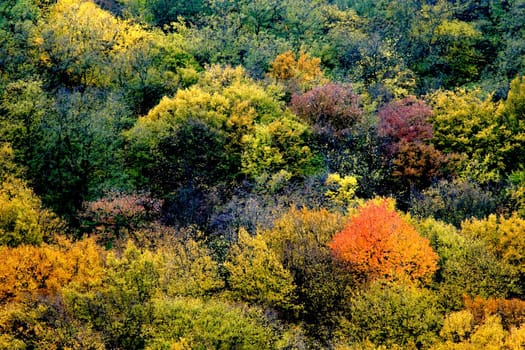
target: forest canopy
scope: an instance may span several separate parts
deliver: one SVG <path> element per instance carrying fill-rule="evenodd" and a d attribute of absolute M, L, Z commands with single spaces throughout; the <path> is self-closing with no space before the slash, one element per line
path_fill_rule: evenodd
<path fill-rule="evenodd" d="M 379 0 L 5 0 L 0 3 L 0 295 L 0 349 L 511 349 L 525 348 L 525 1 L 424 0 L 395 1 Z"/>

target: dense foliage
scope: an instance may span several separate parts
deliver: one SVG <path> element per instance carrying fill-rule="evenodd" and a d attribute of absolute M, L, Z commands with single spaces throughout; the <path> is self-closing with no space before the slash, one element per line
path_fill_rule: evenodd
<path fill-rule="evenodd" d="M 497 1 L 277 0 L 0 0 L 0 303 L 0 349 L 523 349 L 525 345 L 525 4 L 524 0 Z"/>

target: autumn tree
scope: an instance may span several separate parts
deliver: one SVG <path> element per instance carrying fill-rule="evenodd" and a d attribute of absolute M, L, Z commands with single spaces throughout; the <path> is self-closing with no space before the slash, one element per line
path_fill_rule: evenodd
<path fill-rule="evenodd" d="M 153 317 L 153 322 L 145 328 L 145 337 L 147 348 L 156 349 L 170 348 L 179 349 L 193 349 L 230 348 L 244 349 L 255 348 L 266 349 L 275 348 L 279 338 L 274 328 L 268 326 L 266 317 L 260 309 L 254 307 L 250 308 L 244 305 L 233 304 L 217 299 L 200 299 L 188 297 L 180 298 L 170 299 L 161 298 L 154 300 Z"/>
<path fill-rule="evenodd" d="M 80 85 L 105 86 L 110 83 L 111 74 L 110 67 L 111 57 L 110 53 L 121 37 L 119 20 L 109 13 L 99 8 L 94 2 L 62 0 L 49 7 L 48 15 L 40 20 L 33 34 L 32 40 L 34 45 L 34 49 L 41 68 L 49 74 L 49 82 L 55 86 L 62 84 L 68 87 Z"/>
<path fill-rule="evenodd" d="M 251 132 L 258 121 L 270 122 L 275 119 L 281 111 L 280 103 L 270 94 L 248 77 L 242 68 L 221 68 L 214 65 L 205 72 L 199 85 L 180 90 L 171 98 L 165 97 L 145 116 L 140 118 L 132 129 L 127 132 L 127 137 L 130 142 L 128 155 L 131 163 L 132 175 L 142 181 L 157 177 L 160 189 L 165 192 L 171 191 L 174 187 L 189 181 L 199 184 L 203 182 L 209 183 L 215 179 L 220 183 L 226 175 L 232 176 L 239 171 L 242 148 L 241 140 L 244 134 Z M 168 166 L 168 170 L 164 171 L 163 166 Z"/>
<path fill-rule="evenodd" d="M 342 333 L 354 342 L 363 344 L 367 341 L 372 342 L 376 346 L 386 346 L 394 348 L 418 348 L 415 344 L 419 344 L 422 348 L 429 348 L 437 339 L 437 333 L 443 321 L 443 315 L 438 306 L 438 296 L 429 289 L 421 288 L 409 283 L 379 280 L 372 283 L 369 288 L 358 291 L 351 297 L 348 316 L 349 320 L 348 324 Z"/>
<path fill-rule="evenodd" d="M 130 240 L 120 258 L 111 252 L 107 258 L 106 273 L 104 280 L 104 288 L 99 291 L 102 298 L 98 298 L 87 305 L 92 309 L 87 311 L 92 313 L 94 309 L 99 309 L 106 315 L 107 319 L 97 318 L 94 321 L 95 326 L 104 332 L 106 346 L 113 347 L 142 348 L 145 343 L 145 338 L 143 326 L 151 321 L 153 306 L 152 299 L 159 284 L 159 271 L 155 261 L 154 254 L 148 250 L 140 251 Z M 88 295 L 86 301 L 93 297 Z"/>
<path fill-rule="evenodd" d="M 525 303 L 523 300 L 517 299 L 489 298 L 485 299 L 478 296 L 473 298 L 466 296 L 464 299 L 465 308 L 473 315 L 473 321 L 474 325 L 480 325 L 490 316 L 497 315 L 500 317 L 502 324 L 505 330 L 508 330 L 512 327 L 518 327 L 525 323 Z"/>
<path fill-rule="evenodd" d="M 92 87 L 110 89 L 123 95 L 126 104 L 135 114 L 144 114 L 158 102 L 163 95 L 174 93 L 179 86 L 187 83 L 187 68 L 197 68 L 196 61 L 187 52 L 184 38 L 178 33 L 165 34 L 160 29 L 154 30 L 119 18 L 99 7 L 92 1 L 76 1 L 62 0 L 50 5 L 46 15 L 41 18 L 32 32 L 31 43 L 35 64 L 40 70 L 50 91 L 62 87 L 70 89 Z"/>
<path fill-rule="evenodd" d="M 167 239 L 156 251 L 156 258 L 155 262 L 158 268 L 160 276 L 159 281 L 159 288 L 166 295 L 170 297 L 192 297 L 209 296 L 224 288 L 224 278 L 220 274 L 220 267 L 218 262 L 212 258 L 212 252 L 203 241 L 197 241 L 192 238 L 177 238 L 175 239 Z"/>
<path fill-rule="evenodd" d="M 259 234 L 251 238 L 247 231 L 241 228 L 238 233 L 238 243 L 230 248 L 229 254 L 224 266 L 228 272 L 228 284 L 232 290 L 234 297 L 252 303 L 256 303 L 266 307 L 272 307 L 279 310 L 292 311 L 296 308 L 294 304 L 295 300 L 295 287 L 291 273 L 284 268 L 275 251 L 269 249 L 263 237 Z"/>
<path fill-rule="evenodd" d="M 420 234 L 429 240 L 433 249 L 439 256 L 439 269 L 434 276 L 433 287 L 439 293 L 442 306 L 449 311 L 457 311 L 462 309 L 464 305 L 463 300 L 463 295 L 480 296 L 484 298 L 507 298 L 521 294 L 520 280 L 516 268 L 501 259 L 489 250 L 486 243 L 473 237 L 463 234 L 454 226 L 432 218 L 421 220 L 416 220 L 414 224 Z"/>
<path fill-rule="evenodd" d="M 435 350 L 456 349 L 461 349 L 472 350 L 481 348 L 490 349 L 521 349 L 525 340 L 525 329 L 523 321 L 524 315 L 524 302 L 518 299 L 497 299 L 493 298 L 485 299 L 477 297 L 475 298 L 465 298 L 465 309 L 460 311 L 451 313 L 446 316 L 440 335 L 446 342 L 435 346 Z"/>
<path fill-rule="evenodd" d="M 321 340 L 324 344 L 328 344 L 339 326 L 339 317 L 341 317 L 341 305 L 346 303 L 345 298 L 345 291 L 348 286 L 352 286 L 354 282 L 343 265 L 334 259 L 327 244 L 335 233 L 342 228 L 342 215 L 337 213 L 332 213 L 325 209 L 316 210 L 307 208 L 297 209 L 292 207 L 275 220 L 272 227 L 259 232 L 271 251 L 277 256 L 279 261 L 286 270 L 290 272 L 293 278 L 301 319 L 305 321 L 307 334 Z"/>
<path fill-rule="evenodd" d="M 394 279 L 400 276 L 406 276 L 415 280 L 419 279 L 424 280 L 429 278 L 436 271 L 438 257 L 429 244 L 428 240 L 420 236 L 412 226 L 384 200 L 380 202 L 371 201 L 360 207 L 344 228 L 334 236 L 328 245 L 338 258 L 349 263 L 351 268 L 357 273 L 361 274 L 367 279 L 374 280 L 380 278 Z"/>
<path fill-rule="evenodd" d="M 214 66 L 205 71 L 199 84 L 186 89 L 181 89 L 171 98 L 166 97 L 144 117 L 139 118 L 135 126 L 125 134 L 130 142 L 128 155 L 131 161 L 134 178 L 141 182 L 156 179 L 151 185 L 164 193 L 168 193 L 181 186 L 192 186 L 213 185 L 234 180 L 242 174 L 253 180 L 260 176 L 271 176 L 283 170 L 296 177 L 308 175 L 317 170 L 319 159 L 308 145 L 310 131 L 308 126 L 298 120 L 293 114 L 285 110 L 278 93 L 274 88 L 265 89 L 247 76 L 244 69 Z"/>
<path fill-rule="evenodd" d="M 43 242 L 48 242 L 52 241 L 53 237 L 64 225 L 54 213 L 43 206 L 40 199 L 24 181 L 9 177 L 0 183 L 0 245 L 5 245 L 13 247 L 23 244 L 39 245 Z"/>
<path fill-rule="evenodd" d="M 485 243 L 489 251 L 504 262 L 516 268 L 522 276 L 525 275 L 525 257 L 523 254 L 523 248 L 525 245 L 525 241 L 522 234 L 525 230 L 525 219 L 520 218 L 516 213 L 507 218 L 501 215 L 499 216 L 492 214 L 487 217 L 482 219 L 473 218 L 462 223 L 461 232 L 468 237 L 479 239 Z"/>
<path fill-rule="evenodd" d="M 460 155 L 456 164 L 457 174 L 463 177 L 473 179 L 483 183 L 494 181 L 499 181 L 508 170 L 509 164 L 505 164 L 505 153 L 508 145 L 502 134 L 504 128 L 498 127 L 497 117 L 498 103 L 493 102 L 490 96 L 483 97 L 481 90 L 467 91 L 463 89 L 455 91 L 438 91 L 431 96 L 430 104 L 434 113 L 430 119 L 433 129 L 432 143 L 437 149 L 446 154 L 451 154 L 455 153 Z"/>
<path fill-rule="evenodd" d="M 290 107 L 293 112 L 306 121 L 316 129 L 320 129 L 319 131 L 325 128 L 337 133 L 347 129 L 351 128 L 362 118 L 364 113 L 362 109 L 360 96 L 355 92 L 350 85 L 336 84 L 328 84 L 316 87 L 302 94 L 294 94 L 290 102 Z"/>
<path fill-rule="evenodd" d="M 378 112 L 379 120 L 379 134 L 391 140 L 390 151 L 395 152 L 399 142 L 403 140 L 408 142 L 429 141 L 432 137 L 432 126 L 429 119 L 432 115 L 432 110 L 424 101 L 418 100 L 414 96 L 399 100 L 393 101 L 382 107 Z"/>
<path fill-rule="evenodd" d="M 321 60 L 315 57 L 310 57 L 309 53 L 301 52 L 298 57 L 291 51 L 287 51 L 277 56 L 271 64 L 271 67 L 268 75 L 275 80 L 284 83 L 289 94 L 306 91 L 316 86 L 327 83 L 327 79 L 325 78 L 320 66 Z"/>
<path fill-rule="evenodd" d="M 325 195 L 329 200 L 334 205 L 342 207 L 349 206 L 358 202 L 358 201 L 355 197 L 355 193 L 358 186 L 357 183 L 357 178 L 353 176 L 346 176 L 342 177 L 337 173 L 328 174 L 328 175 L 325 181 L 325 185 L 328 189 L 325 193 Z"/>
<path fill-rule="evenodd" d="M 0 270 L 0 278 L 3 282 L 0 289 L 0 304 L 12 301 L 23 301 L 29 298 L 35 298 L 39 296 L 57 295 L 67 284 L 73 284 L 80 290 L 89 290 L 101 284 L 104 273 L 102 261 L 103 254 L 92 238 L 73 243 L 62 239 L 58 245 L 52 245 L 44 244 L 40 247 L 28 245 L 22 245 L 18 247 L 0 247 L 4 262 Z"/>
<path fill-rule="evenodd" d="M 285 113 L 281 119 L 266 125 L 257 125 L 253 134 L 245 135 L 242 140 L 244 148 L 241 159 L 242 170 L 245 174 L 259 182 L 263 182 L 268 178 L 274 177 L 284 173 L 287 178 L 302 178 L 314 174 L 320 170 L 322 165 L 322 160 L 309 145 L 310 131 L 309 127 L 299 121 L 290 113 Z"/>
<path fill-rule="evenodd" d="M 514 349 L 518 349 L 522 347 L 523 329 L 519 330 L 515 328 L 510 332 L 505 332 L 501 324 L 501 319 L 494 315 L 488 316 L 484 323 L 475 327 L 472 323 L 472 315 L 467 311 L 458 311 L 447 316 L 440 334 L 447 342 L 436 344 L 432 349 L 441 350 L 456 349 L 461 350 L 490 349 L 499 349 L 503 348 Z"/>
<path fill-rule="evenodd" d="M 104 347 L 102 332 L 95 330 L 85 317 L 80 316 L 77 309 L 70 307 L 65 299 L 59 296 L 40 296 L 37 300 L 21 303 L 12 303 L 3 308 L 2 317 L 0 324 L 0 348 L 7 349 L 42 348 L 52 349 L 69 347 L 90 348 L 100 349 Z"/>
<path fill-rule="evenodd" d="M 379 121 L 378 132 L 384 139 L 384 147 L 392 165 L 392 176 L 399 181 L 409 182 L 410 185 L 421 187 L 429 184 L 433 178 L 440 175 L 442 171 L 442 167 L 446 160 L 445 156 L 430 143 L 433 135 L 431 120 L 432 112 L 430 106 L 423 101 L 412 96 L 391 102 L 381 108 L 378 113 Z"/>

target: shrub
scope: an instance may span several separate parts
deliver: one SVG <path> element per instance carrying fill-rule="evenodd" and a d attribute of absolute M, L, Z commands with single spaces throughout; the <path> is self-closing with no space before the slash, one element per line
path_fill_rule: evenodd
<path fill-rule="evenodd" d="M 437 297 L 428 290 L 418 288 L 412 284 L 396 283 L 381 281 L 376 281 L 367 289 L 359 292 L 352 297 L 349 309 L 348 337 L 354 342 L 364 342 L 368 340 L 377 345 L 384 345 L 390 348 L 397 345 L 404 349 L 411 348 L 426 348 L 437 340 L 437 334 L 443 322 L 443 316 L 438 304 Z"/>
<path fill-rule="evenodd" d="M 414 214 L 421 217 L 431 217 L 454 225 L 458 228 L 462 221 L 473 217 L 480 218 L 484 217 L 494 212 L 497 204 L 495 199 L 491 192 L 482 189 L 476 182 L 455 180 L 451 182 L 443 180 L 435 184 L 412 198 L 410 211 Z"/>
<path fill-rule="evenodd" d="M 44 208 L 40 200 L 27 185 L 21 180 L 13 178 L 10 178 L 0 183 L 0 246 L 5 245 L 13 247 L 23 244 L 28 244 L 39 245 L 43 242 L 50 242 L 55 234 L 65 227 L 60 219 L 52 212 Z"/>

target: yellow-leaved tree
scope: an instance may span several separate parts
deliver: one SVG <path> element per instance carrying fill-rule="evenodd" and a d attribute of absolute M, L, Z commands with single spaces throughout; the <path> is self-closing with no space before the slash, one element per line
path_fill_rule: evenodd
<path fill-rule="evenodd" d="M 283 310 L 293 311 L 296 306 L 294 305 L 295 293 L 295 287 L 291 273 L 286 269 L 283 266 L 275 252 L 269 249 L 262 236 L 259 234 L 252 237 L 245 229 L 240 229 L 238 233 L 238 243 L 231 248 L 228 258 L 224 265 L 228 272 L 228 283 L 235 297 L 245 301 Z"/>
<path fill-rule="evenodd" d="M 321 61 L 318 57 L 311 57 L 308 53 L 300 52 L 298 57 L 291 51 L 287 51 L 277 56 L 271 64 L 270 70 L 268 74 L 270 78 L 282 83 L 285 85 L 287 91 L 290 95 L 294 93 L 305 92 L 315 87 L 328 83 L 329 80 L 325 77 L 320 65 Z"/>
<path fill-rule="evenodd" d="M 523 79 L 518 77 L 512 81 L 507 99 L 502 102 L 493 102 L 491 95 L 486 96 L 478 89 L 469 91 L 462 89 L 454 91 L 438 91 L 431 96 L 431 105 L 433 112 L 431 119 L 433 130 L 432 142 L 438 150 L 448 154 L 458 154 L 460 160 L 457 166 L 459 175 L 468 178 L 472 178 L 480 182 L 496 181 L 500 180 L 514 170 L 518 170 L 523 161 L 523 147 L 525 136 L 522 114 L 525 109 L 523 100 L 525 95 L 525 83 Z"/>
<path fill-rule="evenodd" d="M 202 242 L 190 238 L 185 240 L 180 239 L 160 247 L 156 252 L 156 262 L 159 272 L 159 285 L 161 290 L 167 295 L 171 297 L 189 296 L 193 297 L 206 296 L 213 294 L 224 287 L 224 282 L 219 273 L 219 264 L 212 257 L 210 251 Z"/>
<path fill-rule="evenodd" d="M 525 219 L 520 217 L 515 213 L 509 217 L 490 215 L 486 218 L 482 219 L 473 219 L 462 222 L 461 233 L 468 237 L 482 240 L 490 252 L 503 262 L 517 269 L 522 276 L 525 275 L 525 238 L 523 233 L 525 232 Z"/>
<path fill-rule="evenodd" d="M 128 155 L 138 182 L 153 176 L 156 187 L 166 193 L 183 184 L 189 183 L 210 185 L 223 181 L 231 181 L 243 174 L 252 179 L 269 178 L 284 171 L 291 177 L 304 176 L 316 171 L 319 165 L 319 158 L 309 146 L 310 128 L 285 109 L 277 91 L 265 88 L 249 78 L 243 68 L 236 68 L 211 66 L 202 76 L 202 81 L 187 89 L 181 89 L 172 97 L 165 97 L 146 116 L 139 118 L 135 126 L 126 133 L 130 144 Z"/>
<path fill-rule="evenodd" d="M 13 247 L 23 244 L 31 244 L 38 245 L 45 241 L 50 241 L 55 233 L 63 226 L 59 218 L 49 210 L 44 208 L 40 200 L 27 185 L 24 181 L 11 177 L 0 183 L 0 245 L 5 245 Z"/>

